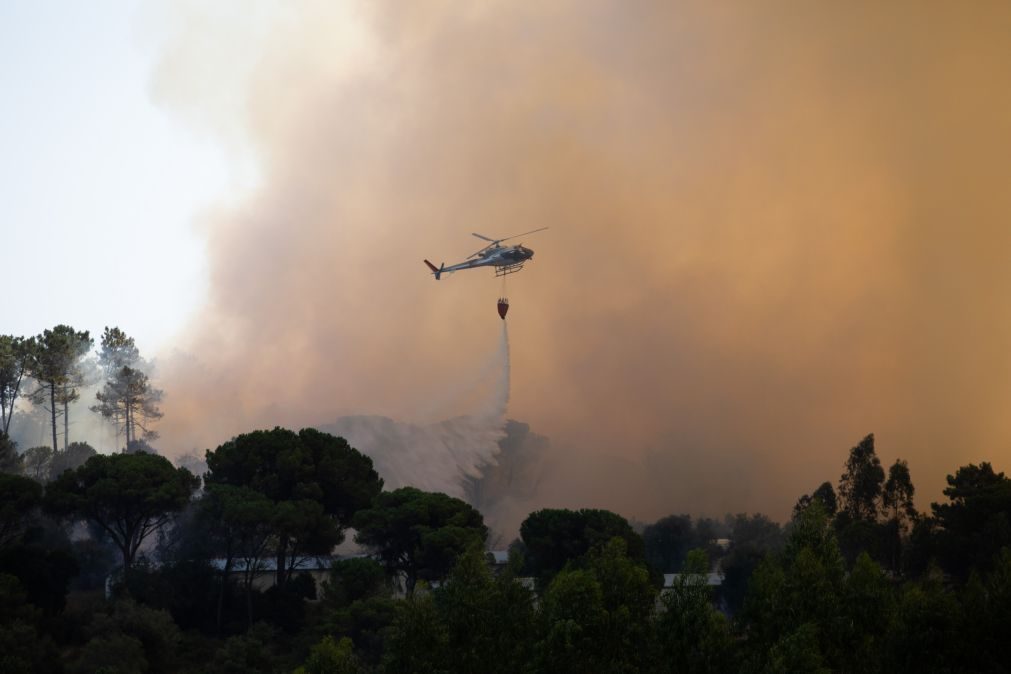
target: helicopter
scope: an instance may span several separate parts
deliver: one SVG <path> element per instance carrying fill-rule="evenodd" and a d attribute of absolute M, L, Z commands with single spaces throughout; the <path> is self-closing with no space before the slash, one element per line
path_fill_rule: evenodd
<path fill-rule="evenodd" d="M 498 239 L 494 239 L 475 232 L 471 235 L 490 243 L 471 255 L 463 262 L 446 267 L 444 262 L 438 268 L 427 259 L 423 260 L 433 274 L 436 280 L 440 280 L 442 273 L 451 273 L 459 270 L 490 266 L 494 267 L 496 277 L 502 277 L 520 271 L 525 263 L 533 257 L 534 251 L 522 245 L 501 246 L 502 242 L 548 229 L 547 226 L 527 232 Z"/>

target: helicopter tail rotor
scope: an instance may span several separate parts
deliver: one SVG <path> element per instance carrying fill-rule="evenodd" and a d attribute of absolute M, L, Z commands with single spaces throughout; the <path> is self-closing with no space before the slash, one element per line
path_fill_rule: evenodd
<path fill-rule="evenodd" d="M 436 280 L 440 280 L 445 264 L 446 263 L 442 263 L 438 268 L 428 260 L 425 258 L 424 262 L 431 270 L 434 275 Z"/>

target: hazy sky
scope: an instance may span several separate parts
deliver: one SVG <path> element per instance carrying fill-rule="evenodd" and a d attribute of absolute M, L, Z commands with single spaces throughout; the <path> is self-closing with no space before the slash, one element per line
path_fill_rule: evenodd
<path fill-rule="evenodd" d="M 100 333 L 104 325 L 119 325 L 134 335 L 149 353 L 164 346 L 206 294 L 207 257 L 199 228 L 199 213 L 226 198 L 234 176 L 216 139 L 204 136 L 152 101 L 150 86 L 153 67 L 160 55 L 157 30 L 146 30 L 141 3 L 134 0 L 101 0 L 85 3 L 46 0 L 0 3 L 0 206 L 0 227 L 5 264 L 4 333 L 34 334 L 61 322 Z"/>
<path fill-rule="evenodd" d="M 34 172 L 5 156 L 2 170 L 23 184 L 3 226 L 35 248 L 60 237 L 22 233 L 20 223 L 62 222 L 89 242 L 88 286 L 61 267 L 44 291 L 19 293 L 18 321 L 95 325 L 111 321 L 161 344 L 166 407 L 162 441 L 181 450 L 216 445 L 233 433 L 263 425 L 324 423 L 346 413 L 383 414 L 413 422 L 431 414 L 431 399 L 463 386 L 498 347 L 500 283 L 481 270 L 432 281 L 420 259 L 452 263 L 479 248 L 470 231 L 500 236 L 547 225 L 552 228 L 523 241 L 537 252 L 529 269 L 510 279 L 511 415 L 552 440 L 540 503 L 610 507 L 644 518 L 680 511 L 764 510 L 782 518 L 798 495 L 839 476 L 849 447 L 874 431 L 883 463 L 907 458 L 922 502 L 939 498 L 945 474 L 968 461 L 992 460 L 1000 470 L 1009 468 L 1011 195 L 1006 176 L 1011 142 L 1011 8 L 998 2 L 713 3 L 600 1 L 342 4 L 310 0 L 294 3 L 173 3 L 109 9 L 96 42 L 74 39 L 82 22 L 32 16 L 51 36 L 0 48 L 28 62 L 30 105 L 19 121 L 3 117 L 4 145 L 35 136 L 45 160 Z M 127 265 L 151 285 L 136 289 L 179 301 L 87 304 L 63 293 L 114 287 L 115 265 L 145 247 L 158 253 Z M 110 138 L 98 144 L 75 113 L 95 100 L 96 114 Z M 51 65 L 60 54 L 78 68 L 92 67 L 91 86 Z M 39 256 L 19 258 L 19 278 L 40 270 Z M 104 49 L 139 52 L 130 68 Z M 48 126 L 35 121 L 51 107 L 61 111 Z M 59 247 L 64 258 L 81 253 L 81 245 Z M 117 93 L 90 96 L 99 85 Z"/>

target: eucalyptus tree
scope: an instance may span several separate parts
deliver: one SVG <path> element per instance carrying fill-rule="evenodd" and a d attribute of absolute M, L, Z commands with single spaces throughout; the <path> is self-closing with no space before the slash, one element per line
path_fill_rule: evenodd
<path fill-rule="evenodd" d="M 912 483 L 907 462 L 903 460 L 897 460 L 889 469 L 888 478 L 883 488 L 882 499 L 884 508 L 890 514 L 891 519 L 901 524 L 903 529 L 916 519 L 918 515 L 913 500 L 915 490 Z"/>
<path fill-rule="evenodd" d="M 839 492 L 841 499 L 841 509 L 854 520 L 872 522 L 876 521 L 882 492 L 882 486 L 885 480 L 885 473 L 875 452 L 874 435 L 870 433 L 856 446 L 851 449 L 846 465 L 846 472 L 841 476 Z"/>

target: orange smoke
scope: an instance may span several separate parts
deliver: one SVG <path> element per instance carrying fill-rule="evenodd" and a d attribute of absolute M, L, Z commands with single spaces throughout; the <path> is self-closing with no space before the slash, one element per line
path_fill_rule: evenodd
<path fill-rule="evenodd" d="M 1011 136 L 1011 8 L 1001 3 L 728 4 L 573 0 L 553 3 L 419 3 L 343 8 L 311 2 L 270 15 L 208 16 L 198 7 L 181 15 L 155 85 L 162 102 L 222 129 L 227 110 L 259 162 L 261 181 L 255 192 L 215 214 L 207 226 L 212 271 L 210 295 L 166 381 L 165 444 L 207 447 L 252 427 L 327 423 L 348 412 L 416 419 L 433 392 L 462 380 L 496 347 L 498 282 L 486 271 L 465 271 L 434 282 L 420 260 L 456 262 L 482 245 L 469 232 L 500 236 L 549 224 L 551 229 L 522 242 L 537 252 L 530 266 L 509 280 L 512 382 L 509 414 L 552 440 L 556 455 L 542 489 L 543 504 L 611 507 L 644 518 L 680 511 L 762 510 L 782 517 L 799 494 L 840 475 L 848 447 L 875 431 L 883 462 L 906 458 L 923 499 L 937 499 L 944 475 L 965 462 L 985 459 L 1009 469 L 1009 394 L 1011 195 L 1005 184 Z M 242 77 L 228 78 L 228 55 L 193 51 L 208 44 L 243 45 Z"/>

